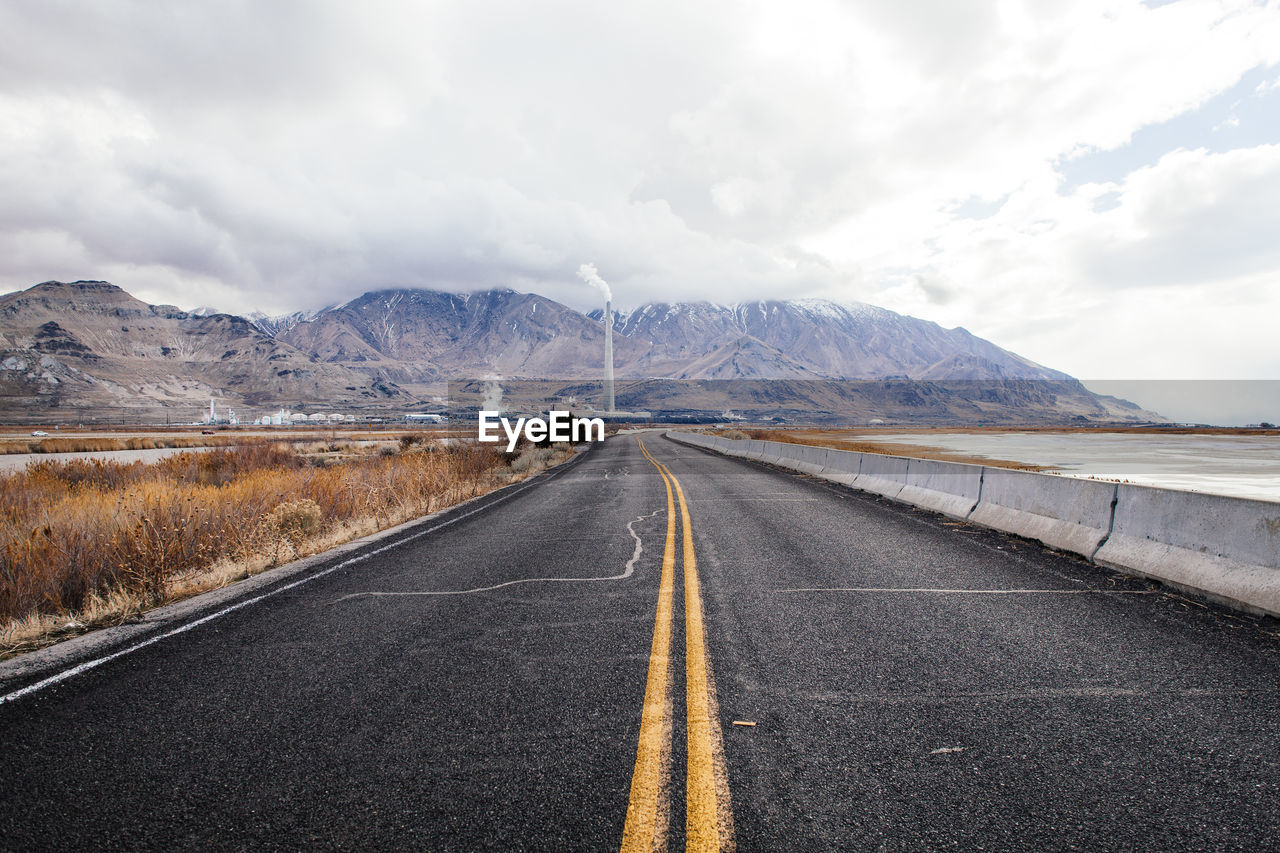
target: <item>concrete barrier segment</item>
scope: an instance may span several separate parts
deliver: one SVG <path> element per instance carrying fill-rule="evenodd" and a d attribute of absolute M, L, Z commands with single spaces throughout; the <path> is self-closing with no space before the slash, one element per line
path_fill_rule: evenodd
<path fill-rule="evenodd" d="M 789 445 L 781 442 L 769 441 L 761 442 L 764 446 L 760 461 L 767 463 L 781 465 L 785 454 Z"/>
<path fill-rule="evenodd" d="M 978 503 L 982 485 L 983 467 L 978 465 L 910 458 L 907 466 L 906 483 L 897 495 L 897 500 L 960 519 L 966 519 Z"/>
<path fill-rule="evenodd" d="M 859 473 L 853 484 L 856 488 L 891 498 L 896 498 L 906 484 L 908 458 L 878 454 L 865 453 L 862 459 Z"/>
<path fill-rule="evenodd" d="M 1091 559 L 1110 531 L 1117 484 L 1107 482 L 999 468 L 985 467 L 983 471 L 981 498 L 968 518 L 973 522 L 1038 541 L 1056 549 L 1072 552 Z"/>
<path fill-rule="evenodd" d="M 802 467 L 804 446 L 783 442 L 768 442 L 771 446 L 763 461 L 798 472 L 802 471 Z M 771 452 L 776 450 L 776 456 Z"/>
<path fill-rule="evenodd" d="M 828 448 L 815 446 L 795 445 L 790 451 L 796 461 L 795 468 L 804 473 L 817 476 L 821 474 L 827 463 Z"/>
<path fill-rule="evenodd" d="M 1280 503 L 1126 484 L 1119 484 L 1113 531 L 1093 559 L 1100 564 L 1115 569 L 1132 571 L 1255 612 L 1280 616 Z"/>
<path fill-rule="evenodd" d="M 830 449 L 827 454 L 825 466 L 821 474 L 825 479 L 848 486 L 853 487 L 860 471 L 863 454 L 855 451 L 847 451 Z"/>
<path fill-rule="evenodd" d="M 762 460 L 780 467 L 799 472 L 800 468 L 799 446 L 781 442 L 769 442 L 770 448 Z"/>

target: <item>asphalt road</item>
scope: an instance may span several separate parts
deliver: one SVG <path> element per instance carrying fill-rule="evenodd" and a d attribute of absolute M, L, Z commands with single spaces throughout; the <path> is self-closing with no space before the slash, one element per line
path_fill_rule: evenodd
<path fill-rule="evenodd" d="M 801 476 L 688 448 L 651 435 L 616 437 L 565 469 L 454 513 L 460 519 L 351 563 L 350 554 L 310 571 L 310 580 L 0 705 L 0 846 L 4 849 L 246 849 L 603 850 L 737 845 L 739 850 L 1280 850 L 1280 624 L 1192 601 L 1018 540 Z M 36 679 L 0 683 L 7 697 Z"/>

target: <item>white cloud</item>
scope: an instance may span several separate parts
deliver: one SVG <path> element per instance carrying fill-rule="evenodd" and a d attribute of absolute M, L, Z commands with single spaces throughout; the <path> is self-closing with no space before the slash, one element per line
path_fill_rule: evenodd
<path fill-rule="evenodd" d="M 1200 150 L 1175 152 L 1132 174 L 1122 184 L 1088 185 L 1063 195 L 1050 171 L 1013 193 L 997 213 L 984 219 L 957 218 L 933 225 L 931 246 L 899 246 L 891 257 L 910 257 L 912 273 L 877 277 L 891 282 L 878 300 L 912 313 L 934 312 L 1031 357 L 1081 376 L 1100 378 L 1213 378 L 1228 364 L 1236 377 L 1259 378 L 1280 374 L 1280 352 L 1268 327 L 1280 311 L 1280 241 L 1272 211 L 1280 192 L 1280 144 L 1216 154 Z M 1114 197 L 1114 203 L 1099 212 L 1096 202 L 1100 197 Z M 934 290 L 951 295 L 945 302 L 927 290 L 929 276 Z"/>
<path fill-rule="evenodd" d="M 1191 370 L 1178 360 L 1198 346 L 1203 370 L 1237 376 L 1280 369 L 1275 347 L 1232 332 L 1274 307 L 1277 240 L 1265 213 L 1280 205 L 1274 146 L 1254 144 L 1235 152 L 1175 151 L 1109 183 L 1067 189 L 1059 169 L 1069 159 L 1124 146 L 1138 129 L 1192 112 L 1252 70 L 1280 63 L 1280 4 L 1242 0 L 1185 0 L 1153 9 L 1135 0 L 1041 3 L 1030 0 L 706 3 L 301 3 L 157 6 L 120 0 L 76 7 L 58 2 L 0 5 L 0 286 L 15 288 L 48 278 L 108 278 L 155 301 L 277 311 L 341 301 L 369 288 L 517 286 L 592 308 L 574 273 L 584 259 L 594 260 L 624 306 L 650 299 L 831 295 L 864 299 L 970 329 L 1051 365 L 1083 375 L 1120 363 L 1156 371 Z M 1147 321 L 1120 335 L 1129 310 L 1191 333 L 1183 315 L 1213 318 L 1213 325 L 1163 360 L 1171 340 Z M 999 208 L 984 219 L 960 215 L 974 205 Z"/>

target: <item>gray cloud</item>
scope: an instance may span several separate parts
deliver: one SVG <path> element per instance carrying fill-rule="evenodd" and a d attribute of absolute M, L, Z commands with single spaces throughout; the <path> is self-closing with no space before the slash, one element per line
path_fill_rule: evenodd
<path fill-rule="evenodd" d="M 1119 208 L 1088 209 L 1088 223 L 1055 219 L 1048 174 L 1072 152 L 1120 147 L 1138 129 L 1184 113 L 1280 56 L 1280 13 L 1241 2 L 1224 11 L 1193 0 L 1154 10 L 1120 3 L 1109 18 L 1086 4 L 869 2 L 643 4 L 322 2 L 168 4 L 105 0 L 95 4 L 17 2 L 0 5 L 0 286 L 16 289 L 47 278 L 111 278 L 146 297 L 189 306 L 212 302 L 233 310 L 313 308 L 380 287 L 518 287 L 593 308 L 575 273 L 581 263 L 594 260 L 624 306 L 655 298 L 748 299 L 809 294 L 868 299 L 989 334 L 1016 328 L 1028 281 L 1041 281 L 1036 259 L 1081 275 L 1053 292 L 1083 288 L 1083 301 L 1125 279 L 1156 287 L 1280 267 L 1264 249 L 1262 214 L 1280 200 L 1274 181 L 1224 185 L 1167 187 L 1170 200 L 1137 215 L 1135 204 L 1162 191 L 1135 178 Z M 1098 228 L 1118 213 L 1140 218 L 1148 236 L 1101 247 Z M 1009 197 L 972 240 L 954 230 L 962 209 Z M 1038 356 L 1071 370 L 1078 347 Z M 1181 60 L 1192 46 L 1199 57 L 1193 72 Z M 1088 323 L 1068 313 L 1058 324 Z"/>

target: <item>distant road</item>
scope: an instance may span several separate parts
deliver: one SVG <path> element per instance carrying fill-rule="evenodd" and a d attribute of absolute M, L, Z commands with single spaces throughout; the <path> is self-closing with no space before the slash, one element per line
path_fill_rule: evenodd
<path fill-rule="evenodd" d="M 594 850 L 736 846 L 740 850 L 1259 850 L 1280 848 L 1280 625 L 1178 597 L 1029 544 L 814 480 L 680 446 L 652 434 L 618 437 L 534 485 L 514 487 L 372 546 L 367 560 L 345 555 L 283 584 L 314 578 L 18 697 L 34 678 L 0 685 L 0 847 L 7 849 L 257 849 Z"/>

